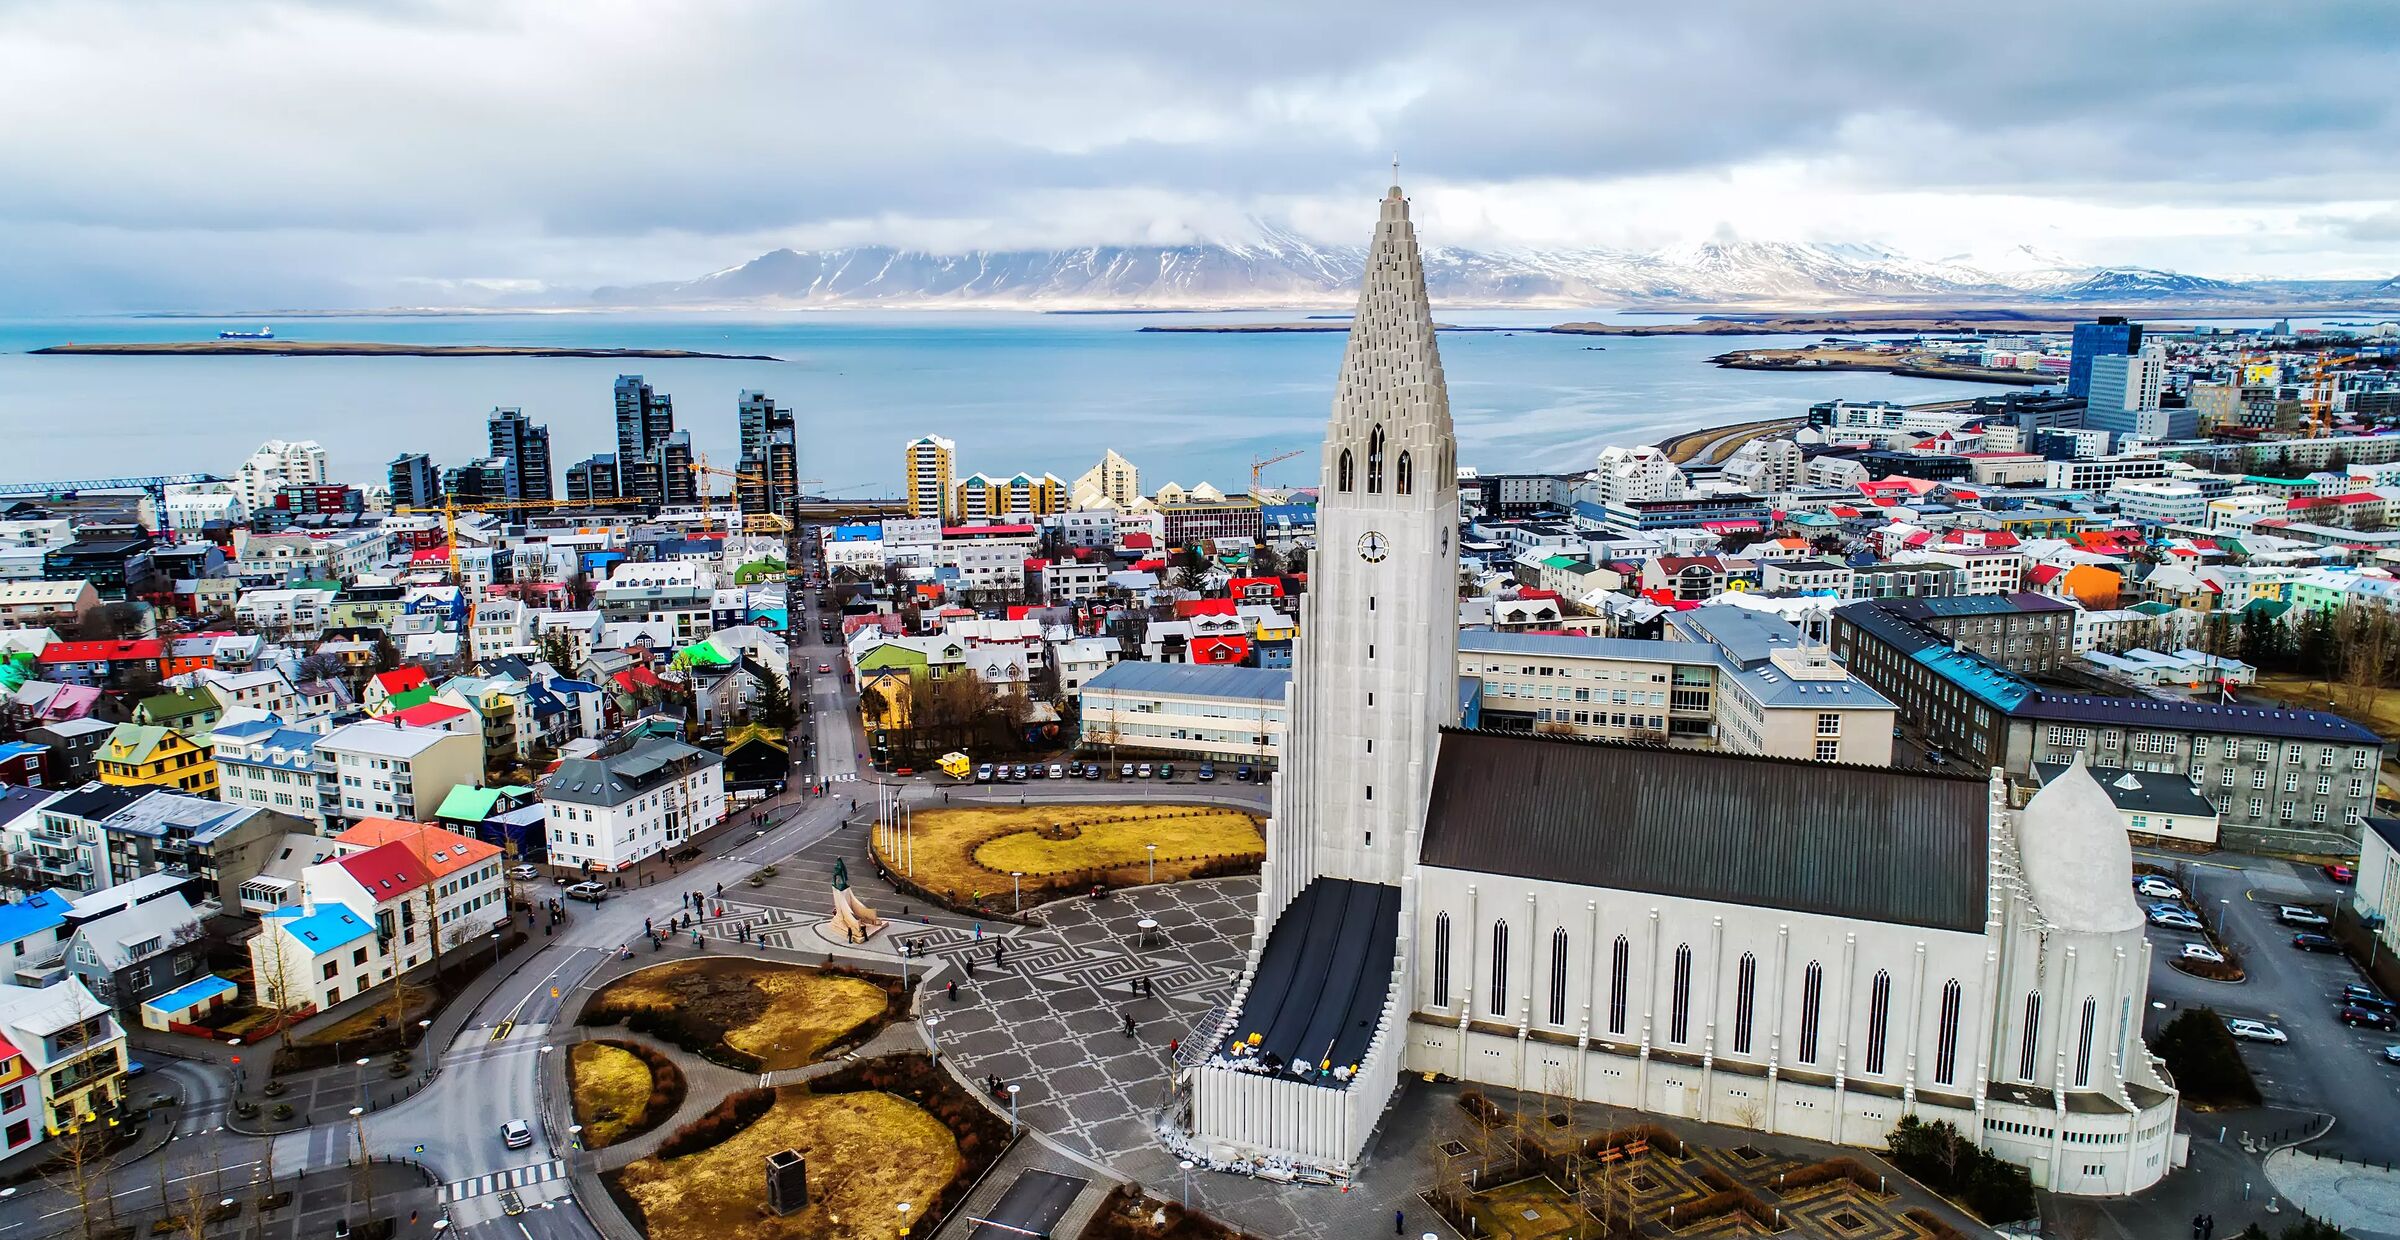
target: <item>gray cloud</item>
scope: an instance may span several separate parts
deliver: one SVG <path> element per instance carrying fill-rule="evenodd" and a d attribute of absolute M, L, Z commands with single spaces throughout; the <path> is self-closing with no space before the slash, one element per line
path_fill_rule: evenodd
<path fill-rule="evenodd" d="M 1453 186 L 1482 204 L 1552 204 L 1541 230 L 1595 243 L 1646 244 L 1664 228 L 1759 235 L 1776 224 L 1744 186 L 1764 171 L 1816 233 L 1950 212 L 1965 221 L 2002 198 L 2018 233 L 1988 239 L 2215 270 L 2372 265 L 2375 206 L 2400 198 L 2400 104 L 2378 87 L 2400 35 L 2400 8 L 2374 4 L 2121 6 L 2049 2 L 1970 12 L 1916 4 L 1508 5 L 1235 2 L 1201 8 L 1043 0 L 986 6 L 532 0 L 293 1 L 33 0 L 0 8 L 0 246 L 0 310 L 321 301 L 371 305 L 484 281 L 582 285 L 691 275 L 781 242 L 1064 244 L 1237 230 L 1256 213 L 1313 222 L 1376 188 L 1387 151 L 1402 151 L 1413 190 Z M 1495 208 L 1474 217 L 1491 245 L 1526 227 Z M 2177 227 L 2132 227 L 2109 213 L 2171 208 Z M 1665 220 L 1639 218 L 1643 200 L 1680 194 Z"/>

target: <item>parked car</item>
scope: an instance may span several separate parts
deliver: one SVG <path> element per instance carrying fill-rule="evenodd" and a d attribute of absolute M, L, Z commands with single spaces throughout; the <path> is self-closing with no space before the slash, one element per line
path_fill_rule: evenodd
<path fill-rule="evenodd" d="M 2329 925 L 2329 919 L 2322 914 L 2310 909 L 2299 906 L 2284 905 L 2279 907 L 2277 914 L 2279 920 L 2288 925 L 2318 928 Z"/>
<path fill-rule="evenodd" d="M 2172 909 L 2152 910 L 2148 915 L 2149 924 L 2161 927 L 2194 932 L 2201 930 L 2201 925 L 2197 918 L 2190 913 Z"/>
<path fill-rule="evenodd" d="M 1139 778 L 1147 779 L 1153 777 L 1153 769 L 1151 765 L 1147 763 L 1139 764 L 1138 771 Z"/>
<path fill-rule="evenodd" d="M 507 1122 L 502 1128 L 503 1144 L 509 1149 L 522 1149 L 533 1145 L 533 1134 L 528 1123 L 521 1119 Z"/>
<path fill-rule="evenodd" d="M 1065 769 L 1059 764 L 1051 764 L 1048 769 L 1048 777 L 1054 779 L 1060 779 L 1066 777 Z"/>
<path fill-rule="evenodd" d="M 1092 763 L 1085 766 L 1084 777 L 1088 780 L 1097 780 L 1102 778 L 1103 774 L 1102 767 L 1097 763 Z"/>
<path fill-rule="evenodd" d="M 1202 781 L 1213 781 L 1217 775 L 1213 764 L 1204 762 L 1198 767 L 1197 778 Z"/>
<path fill-rule="evenodd" d="M 146 1064 L 137 1060 L 127 1060 L 124 1066 L 123 1075 L 129 1077 L 137 1077 L 143 1075 L 146 1071 Z"/>
<path fill-rule="evenodd" d="M 1163 779 L 1173 779 L 1175 775 L 1175 766 L 1171 763 L 1162 763 L 1158 768 L 1158 776 Z"/>
<path fill-rule="evenodd" d="M 2343 986 L 2339 997 L 2344 1004 L 2379 1008 L 2385 1010 L 2393 1010 L 2395 1003 L 2370 987 L 2355 982 Z"/>
<path fill-rule="evenodd" d="M 1247 782 L 1253 779 L 1253 767 L 1248 764 L 1242 764 L 1237 767 L 1236 776 L 1237 781 Z"/>
<path fill-rule="evenodd" d="M 2136 893 L 2145 897 L 2179 901 L 2185 898 L 2183 892 L 2172 882 L 2154 875 L 2142 875 L 2133 880 Z"/>
<path fill-rule="evenodd" d="M 2348 1004 L 2339 1010 L 2338 1017 L 2346 1025 L 2354 1027 L 2365 1026 L 2387 1031 L 2394 1030 L 2396 1022 L 2392 1012 L 2382 1009 Z"/>
<path fill-rule="evenodd" d="M 2212 946 L 2200 943 L 2187 943 L 2182 946 L 2180 954 L 2184 959 L 2216 964 L 2225 964 L 2225 957 Z"/>
<path fill-rule="evenodd" d="M 2228 1032 L 2237 1039 L 2283 1045 L 2289 1042 L 2288 1034 L 2279 1028 L 2259 1021 L 2242 1019 L 2235 1019 L 2226 1021 Z"/>
<path fill-rule="evenodd" d="M 2315 952 L 2337 953 L 2341 950 L 2339 942 L 2330 937 L 2319 934 L 2303 932 L 2292 937 L 2292 946 L 2301 950 Z"/>
<path fill-rule="evenodd" d="M 2349 884 L 2354 882 L 2356 877 L 2354 868 L 2347 864 L 2337 862 L 2324 865 L 2321 869 L 2330 880 L 2338 884 Z"/>
<path fill-rule="evenodd" d="M 2391 1045 L 2384 1048 L 2382 1053 L 2386 1063 L 2400 1064 L 2400 1045 Z"/>
<path fill-rule="evenodd" d="M 994 777 L 994 770 L 991 764 L 986 763 L 978 766 L 975 777 L 978 783 L 987 783 L 992 781 Z"/>
<path fill-rule="evenodd" d="M 1134 777 L 1135 773 L 1135 766 L 1131 763 L 1125 763 L 1120 765 L 1119 774 L 1120 779 L 1130 779 Z"/>
<path fill-rule="evenodd" d="M 564 895 L 568 898 L 588 902 L 596 905 L 607 897 L 608 891 L 606 884 L 594 880 L 574 884 L 565 888 Z"/>
<path fill-rule="evenodd" d="M 1013 777 L 1018 780 L 1026 780 L 1029 776 L 1029 769 L 1027 764 L 1013 764 Z"/>
<path fill-rule="evenodd" d="M 530 881 L 538 878 L 538 872 L 535 866 L 528 864 L 520 864 L 509 867 L 506 873 L 506 877 L 512 880 L 523 881 Z"/>

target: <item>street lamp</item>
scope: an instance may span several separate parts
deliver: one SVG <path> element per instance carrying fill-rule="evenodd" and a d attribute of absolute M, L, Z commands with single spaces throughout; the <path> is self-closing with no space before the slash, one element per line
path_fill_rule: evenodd
<path fill-rule="evenodd" d="M 1018 1113 L 1018 1096 L 1021 1086 L 1012 1082 L 1005 1088 L 1009 1098 L 1012 1136 L 1016 1135 L 1019 1126 Z"/>
<path fill-rule="evenodd" d="M 908 1219 L 911 1206 L 909 1202 L 901 1202 L 896 1205 L 901 1221 L 899 1229 L 899 1234 L 904 1237 L 910 1234 Z"/>
<path fill-rule="evenodd" d="M 1148 883 L 1155 885 L 1155 860 L 1157 848 L 1156 843 L 1149 843 L 1145 845 L 1148 855 Z"/>
<path fill-rule="evenodd" d="M 1182 1195 L 1182 1206 L 1188 1213 L 1189 1207 L 1190 1174 L 1196 1165 L 1191 1159 L 1184 1159 L 1179 1162 L 1183 1180 Z"/>
<path fill-rule="evenodd" d="M 1015 912 L 1021 912 L 1021 879 L 1024 875 L 1024 871 L 1011 871 L 1012 883 L 1012 898 Z"/>

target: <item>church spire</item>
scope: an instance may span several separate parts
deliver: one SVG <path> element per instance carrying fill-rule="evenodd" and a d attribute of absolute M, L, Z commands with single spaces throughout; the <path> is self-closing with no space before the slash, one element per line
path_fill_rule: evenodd
<path fill-rule="evenodd" d="M 1450 487 L 1455 455 L 1452 424 L 1419 250 L 1406 198 L 1398 184 L 1396 159 L 1393 184 L 1380 204 L 1379 216 L 1362 277 L 1361 290 L 1338 381 L 1328 432 L 1321 503 L 1351 496 L 1438 494 Z M 1405 455 L 1409 462 L 1407 483 L 1384 474 Z"/>

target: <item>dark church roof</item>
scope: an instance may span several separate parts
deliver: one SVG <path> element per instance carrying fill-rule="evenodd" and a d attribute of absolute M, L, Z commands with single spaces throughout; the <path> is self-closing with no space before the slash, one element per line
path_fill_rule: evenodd
<path fill-rule="evenodd" d="M 1420 854 L 1426 865 L 1856 919 L 1973 932 L 1986 923 L 1988 786 L 1984 779 L 1643 745 L 1451 729 L 1444 731 Z"/>

